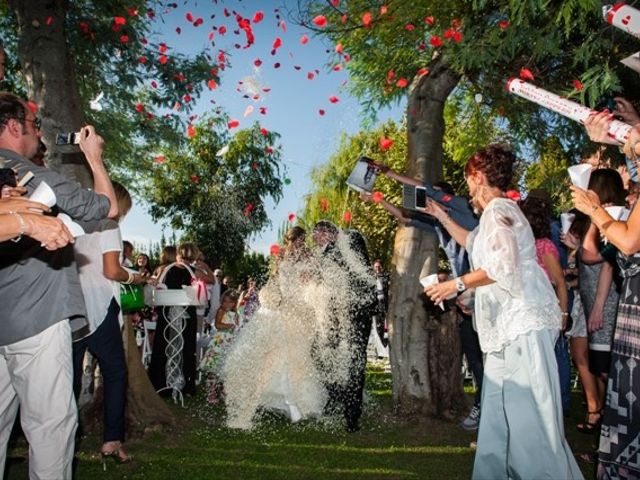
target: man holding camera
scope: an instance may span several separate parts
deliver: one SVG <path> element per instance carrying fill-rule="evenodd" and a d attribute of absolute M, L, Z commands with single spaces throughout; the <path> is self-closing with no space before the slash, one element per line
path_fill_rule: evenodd
<path fill-rule="evenodd" d="M 21 227 L 20 235 L 0 247 L 0 295 L 2 299 L 0 339 L 0 471 L 4 470 L 8 440 L 19 406 L 23 430 L 30 444 L 30 478 L 71 479 L 75 432 L 77 425 L 77 410 L 72 390 L 71 326 L 86 327 L 86 313 L 71 245 L 51 251 L 43 248 L 40 241 L 21 236 L 26 231 Z M 81 132 L 80 148 L 85 154 L 94 177 L 94 190 L 83 189 L 80 185 L 44 167 L 40 167 L 27 160 L 36 152 L 40 138 L 40 122 L 28 103 L 9 93 L 0 93 L 0 162 L 15 170 L 20 178 L 30 170 L 35 176 L 27 186 L 29 194 L 43 181 L 55 192 L 57 209 L 78 220 L 91 221 L 117 216 L 117 205 L 111 183 L 102 160 L 103 143 L 92 127 L 84 127 Z"/>

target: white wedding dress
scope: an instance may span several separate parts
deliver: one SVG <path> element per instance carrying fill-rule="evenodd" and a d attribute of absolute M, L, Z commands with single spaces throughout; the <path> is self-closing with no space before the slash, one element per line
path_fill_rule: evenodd
<path fill-rule="evenodd" d="M 228 353 L 222 371 L 227 413 L 227 425 L 232 428 L 249 429 L 253 426 L 253 417 L 259 408 L 281 412 L 294 422 L 311 417 L 320 416 L 326 402 L 326 394 L 311 356 L 311 346 L 315 336 L 315 318 L 314 311 L 307 302 L 309 298 L 308 292 L 317 288 L 304 280 L 303 264 L 299 262 L 282 261 L 279 267 L 279 273 L 275 280 L 271 280 L 260 292 L 260 307 L 249 324 L 242 329 Z"/>

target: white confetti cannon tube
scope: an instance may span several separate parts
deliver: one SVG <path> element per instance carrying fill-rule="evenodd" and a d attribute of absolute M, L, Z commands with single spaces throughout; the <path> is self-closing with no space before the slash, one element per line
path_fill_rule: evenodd
<path fill-rule="evenodd" d="M 640 38 L 640 10 L 620 2 L 613 5 L 608 5 L 603 7 L 603 14 L 605 21 L 611 25 L 616 27 L 635 37 Z"/>
<path fill-rule="evenodd" d="M 583 123 L 592 114 L 597 113 L 596 111 L 572 101 L 535 86 L 518 78 L 512 78 L 507 81 L 506 87 L 507 91 L 526 99 L 566 117 L 578 122 Z M 622 144 L 626 143 L 632 127 L 625 123 L 617 120 L 613 120 L 610 126 L 608 134 L 612 138 Z"/>

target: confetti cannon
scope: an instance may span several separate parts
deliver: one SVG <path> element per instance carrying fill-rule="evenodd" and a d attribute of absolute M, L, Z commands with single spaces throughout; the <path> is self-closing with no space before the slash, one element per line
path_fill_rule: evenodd
<path fill-rule="evenodd" d="M 550 92 L 518 78 L 512 78 L 507 81 L 506 87 L 507 91 L 537 104 L 575 121 L 582 123 L 592 114 L 597 113 L 596 111 L 560 96 Z M 611 123 L 608 134 L 617 141 L 622 144 L 626 142 L 632 127 L 625 123 L 614 119 Z M 640 15 L 640 11 L 636 12 Z"/>

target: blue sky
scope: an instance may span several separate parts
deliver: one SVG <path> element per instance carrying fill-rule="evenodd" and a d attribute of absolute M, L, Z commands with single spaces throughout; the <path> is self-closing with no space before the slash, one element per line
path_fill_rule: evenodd
<path fill-rule="evenodd" d="M 284 194 L 277 206 L 270 200 L 265 204 L 272 226 L 250 240 L 250 249 L 268 254 L 269 246 L 277 240 L 277 228 L 292 213 L 298 213 L 304 207 L 304 195 L 310 191 L 310 174 L 313 168 L 325 163 L 335 150 L 342 132 L 354 133 L 361 128 L 360 106 L 357 100 L 349 96 L 346 89 L 347 73 L 331 71 L 327 66 L 333 46 L 291 22 L 281 2 L 261 1 L 230 1 L 220 4 L 210 1 L 179 3 L 178 8 L 163 17 L 164 23 L 157 22 L 158 31 L 168 46 L 185 53 L 194 53 L 205 48 L 215 59 L 219 47 L 230 54 L 231 67 L 222 72 L 221 85 L 212 92 L 207 92 L 198 102 L 194 113 L 202 113 L 213 107 L 211 100 L 225 108 L 230 117 L 240 121 L 240 128 L 247 127 L 257 120 L 266 129 L 280 133 L 283 150 L 283 163 L 292 182 L 284 188 Z M 160 240 L 162 225 L 153 223 L 144 206 L 138 203 L 121 225 L 124 238 L 145 245 L 151 240 Z M 234 43 L 245 44 L 244 31 L 236 36 L 237 24 L 233 15 L 225 18 L 223 11 L 225 7 L 230 11 L 235 10 L 244 17 L 252 19 L 257 10 L 264 12 L 264 19 L 260 23 L 252 25 L 256 39 L 254 45 L 247 49 L 234 49 Z M 236 90 L 238 82 L 248 79 L 261 87 L 271 88 L 270 92 L 257 102 L 246 98 Z M 400 122 L 404 109 L 399 106 L 380 113 L 380 121 L 390 118 Z M 226 26 L 227 32 L 224 36 L 215 35 L 216 46 L 212 48 L 207 36 L 214 26 Z M 196 28 L 185 19 L 188 11 L 194 18 L 203 17 L 204 23 Z M 270 52 L 276 36 L 282 39 L 282 46 L 273 57 Z M 286 22 L 286 33 L 279 27 L 274 9 L 280 7 L 281 19 Z M 248 105 L 254 105 L 254 112 L 245 118 L 243 115 Z M 310 41 L 303 46 L 299 39 L 306 33 Z M 340 101 L 333 105 L 328 99 L 335 94 Z M 259 107 L 267 107 L 267 115 L 259 115 Z M 259 58 L 262 62 L 261 68 L 256 68 L 253 62 Z M 307 72 L 314 72 L 314 79 L 308 81 Z M 325 116 L 318 115 L 319 109 L 325 109 Z M 273 68 L 276 62 L 280 62 L 280 68 Z M 176 27 L 181 27 L 181 34 L 176 33 Z M 287 2 L 293 7 L 295 2 Z"/>

